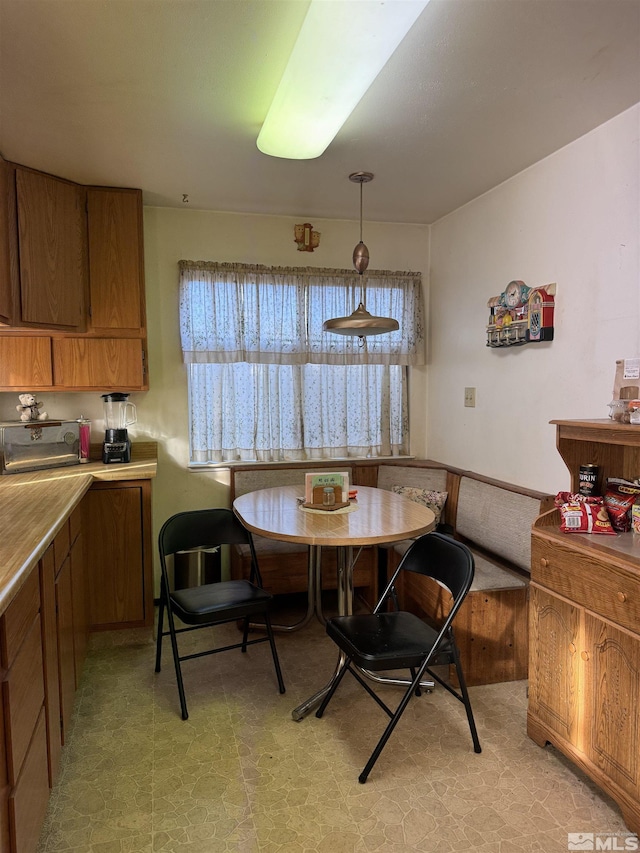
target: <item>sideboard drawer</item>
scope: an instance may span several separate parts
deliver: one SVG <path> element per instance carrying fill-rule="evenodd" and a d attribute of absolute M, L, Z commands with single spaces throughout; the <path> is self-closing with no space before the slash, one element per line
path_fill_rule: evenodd
<path fill-rule="evenodd" d="M 532 580 L 601 615 L 624 627 L 638 633 L 640 628 L 640 577 L 615 565 L 610 560 L 604 566 L 595 552 L 591 553 L 584 549 L 574 550 L 569 541 L 565 546 L 537 537 L 534 533 L 532 540 Z"/>

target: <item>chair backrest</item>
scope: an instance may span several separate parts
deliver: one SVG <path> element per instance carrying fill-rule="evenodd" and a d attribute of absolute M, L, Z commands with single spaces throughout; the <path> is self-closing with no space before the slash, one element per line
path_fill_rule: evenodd
<path fill-rule="evenodd" d="M 415 540 L 405 554 L 395 573 L 390 585 L 394 583 L 397 576 L 401 571 L 410 571 L 433 579 L 447 588 L 453 596 L 453 603 L 450 614 L 452 618 L 464 599 L 472 584 L 475 568 L 473 555 L 467 546 L 447 535 L 434 532 L 422 536 Z"/>
<path fill-rule="evenodd" d="M 223 508 L 183 511 L 172 516 L 164 523 L 159 533 L 158 542 L 163 576 L 166 576 L 166 557 L 180 551 L 210 548 L 221 545 L 242 544 L 249 544 L 252 557 L 252 566 L 260 585 L 261 581 L 251 534 L 241 523 L 231 509 Z"/>

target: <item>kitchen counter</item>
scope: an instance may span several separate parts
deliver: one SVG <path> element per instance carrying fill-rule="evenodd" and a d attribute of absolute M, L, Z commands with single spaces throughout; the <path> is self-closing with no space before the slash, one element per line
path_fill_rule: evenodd
<path fill-rule="evenodd" d="M 0 477 L 0 615 L 4 611 L 20 588 L 27 575 L 44 553 L 65 521 L 94 481 L 112 481 L 155 478 L 157 466 L 157 442 L 133 442 L 131 463 L 106 465 L 98 461 L 66 467 Z"/>

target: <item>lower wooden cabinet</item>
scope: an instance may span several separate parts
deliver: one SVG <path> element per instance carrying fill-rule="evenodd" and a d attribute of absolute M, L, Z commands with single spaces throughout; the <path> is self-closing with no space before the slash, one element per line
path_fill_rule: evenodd
<path fill-rule="evenodd" d="M 4 783 L 0 802 L 3 812 L 0 818 L 0 835 L 3 839 L 2 851 L 11 850 L 15 853 L 31 853 L 35 851 L 48 800 L 49 784 L 45 710 L 45 687 L 44 680 L 39 573 L 36 568 L 29 576 L 16 596 L 0 619 L 0 653 L 3 669 L 2 690 L 3 726 L 2 739 L 5 749 L 5 759 L 0 777 Z M 5 842 L 7 828 L 10 841 L 9 847 Z"/>
<path fill-rule="evenodd" d="M 86 655 L 90 628 L 99 629 L 154 625 L 151 541 L 151 484 L 149 480 L 95 482 L 57 534 L 0 619 L 0 853 L 35 853 L 50 792 L 59 772 L 63 745 L 68 738 L 75 698 Z"/>
<path fill-rule="evenodd" d="M 49 787 L 47 761 L 46 732 L 44 708 L 40 714 L 19 778 L 9 797 L 9 820 L 12 845 L 12 853 L 31 853 L 36 850 L 49 799 Z"/>
<path fill-rule="evenodd" d="M 147 480 L 94 483 L 86 496 L 86 558 L 90 574 L 89 597 L 89 624 L 91 630 L 152 626 L 154 617 L 151 542 L 151 483 Z"/>
<path fill-rule="evenodd" d="M 61 708 L 60 699 L 59 676 L 58 636 L 55 577 L 54 550 L 51 544 L 40 561 L 39 568 L 41 603 L 41 617 L 45 698 L 45 716 L 47 740 L 49 783 L 52 787 L 60 767 L 62 743 Z"/>

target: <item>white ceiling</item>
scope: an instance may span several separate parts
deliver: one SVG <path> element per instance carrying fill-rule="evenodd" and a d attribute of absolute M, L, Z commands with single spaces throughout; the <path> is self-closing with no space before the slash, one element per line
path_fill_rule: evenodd
<path fill-rule="evenodd" d="M 640 0 L 432 0 L 326 152 L 314 161 L 292 161 L 270 158 L 259 152 L 254 143 L 307 8 L 307 0 L 0 0 L 0 151 L 5 158 L 83 183 L 141 187 L 146 205 L 182 206 L 183 193 L 188 193 L 190 208 L 299 216 L 358 219 L 359 189 L 347 180 L 350 172 L 368 169 L 376 179 L 364 189 L 364 219 L 393 222 L 430 223 L 501 182 L 640 101 Z"/>

